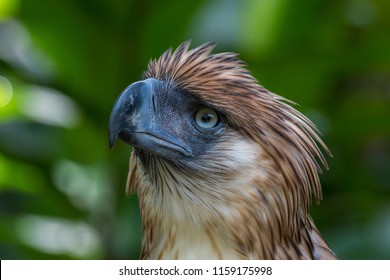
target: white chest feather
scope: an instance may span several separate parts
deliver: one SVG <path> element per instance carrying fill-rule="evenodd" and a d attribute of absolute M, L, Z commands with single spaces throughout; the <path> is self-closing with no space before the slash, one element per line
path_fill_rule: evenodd
<path fill-rule="evenodd" d="M 159 248 L 163 250 L 155 250 L 160 251 L 160 255 L 155 257 L 162 259 L 185 259 L 189 260 L 200 259 L 242 259 L 243 257 L 223 240 L 217 236 L 209 234 L 206 232 L 196 231 L 190 232 L 186 229 L 178 231 L 173 243 L 169 246 L 164 242 L 160 243 L 166 248 Z"/>

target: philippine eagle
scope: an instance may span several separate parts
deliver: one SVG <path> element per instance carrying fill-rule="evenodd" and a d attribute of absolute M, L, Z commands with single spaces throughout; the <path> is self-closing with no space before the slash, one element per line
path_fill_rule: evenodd
<path fill-rule="evenodd" d="M 206 43 L 194 49 L 189 49 L 190 42 L 184 42 L 173 52 L 170 48 L 156 60 L 151 60 L 142 80 L 131 84 L 121 94 L 114 105 L 109 122 L 109 143 L 111 148 L 118 137 L 133 147 L 127 183 L 127 193 L 137 193 L 142 221 L 142 259 L 336 259 L 335 255 L 317 229 L 309 213 L 312 197 L 318 202 L 322 196 L 318 174 L 327 164 L 321 150 L 329 152 L 317 133 L 313 123 L 290 105 L 289 101 L 267 90 L 258 83 L 235 53 L 210 54 L 216 44 Z"/>

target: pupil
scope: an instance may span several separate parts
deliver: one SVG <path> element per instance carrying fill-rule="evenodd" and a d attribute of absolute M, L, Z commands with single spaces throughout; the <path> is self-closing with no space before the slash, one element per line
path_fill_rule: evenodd
<path fill-rule="evenodd" d="M 202 121 L 205 122 L 209 122 L 212 118 L 213 116 L 210 114 L 204 114 L 202 117 Z"/>

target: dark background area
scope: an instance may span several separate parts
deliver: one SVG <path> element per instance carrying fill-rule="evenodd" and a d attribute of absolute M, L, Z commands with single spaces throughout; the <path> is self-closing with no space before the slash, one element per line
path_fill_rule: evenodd
<path fill-rule="evenodd" d="M 129 84 L 139 79 L 150 58 L 156 58 L 169 47 L 177 47 L 183 40 L 192 39 L 192 47 L 211 40 L 218 43 L 216 51 L 236 51 L 263 86 L 274 92 L 298 103 L 297 108 L 316 123 L 334 156 L 328 158 L 330 170 L 321 175 L 324 198 L 319 206 L 314 205 L 312 211 L 316 224 L 338 256 L 343 259 L 390 259 L 390 0 L 328 0 L 178 1 L 40 0 L 1 0 L 0 5 L 0 259 L 138 259 L 140 245 L 140 219 L 136 197 L 127 198 L 124 193 L 130 148 L 120 143 L 110 152 L 107 142 L 107 124 L 111 108 L 120 92 Z"/>

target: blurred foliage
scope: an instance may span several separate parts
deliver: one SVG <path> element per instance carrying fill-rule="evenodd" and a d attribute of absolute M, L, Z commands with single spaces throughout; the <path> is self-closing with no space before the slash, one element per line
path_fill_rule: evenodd
<path fill-rule="evenodd" d="M 390 259 L 390 2 L 386 0 L 290 0 L 214 1 L 58 0 L 0 0 L 0 259 L 117 259 L 138 258 L 140 246 L 140 219 L 136 197 L 126 198 L 124 192 L 130 147 L 120 144 L 110 153 L 107 143 L 107 124 L 110 110 L 118 94 L 129 84 L 139 79 L 149 59 L 157 57 L 169 47 L 176 47 L 183 41 L 191 38 L 194 46 L 209 40 L 219 42 L 216 51 L 237 51 L 257 79 L 267 88 L 300 104 L 298 108 L 318 125 L 333 155 L 329 160 L 330 170 L 322 175 L 324 201 L 312 211 L 318 227 L 341 259 Z"/>

